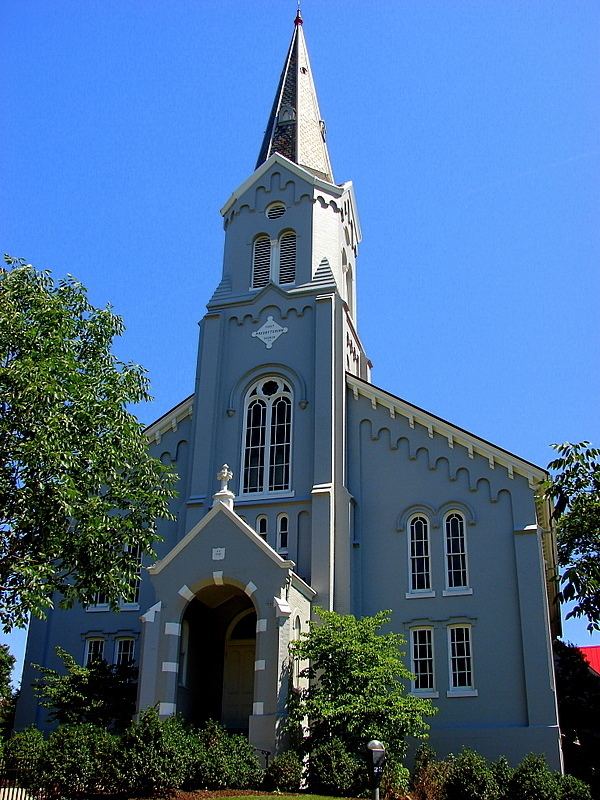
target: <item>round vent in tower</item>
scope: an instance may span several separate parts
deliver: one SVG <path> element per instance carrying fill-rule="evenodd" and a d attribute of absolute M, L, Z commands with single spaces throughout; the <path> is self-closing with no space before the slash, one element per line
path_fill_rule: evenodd
<path fill-rule="evenodd" d="M 273 220 L 277 219 L 284 215 L 286 211 L 286 206 L 281 202 L 274 202 L 267 207 L 266 211 L 266 215 L 268 219 Z"/>

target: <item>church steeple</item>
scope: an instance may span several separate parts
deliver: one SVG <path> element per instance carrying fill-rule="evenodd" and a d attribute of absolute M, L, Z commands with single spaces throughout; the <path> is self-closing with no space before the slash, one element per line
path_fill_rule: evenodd
<path fill-rule="evenodd" d="M 256 166 L 257 168 L 275 152 L 279 153 L 323 179 L 333 183 L 333 175 L 325 138 L 325 124 L 321 118 L 303 30 L 303 21 L 299 8 L 294 23 L 294 30 Z"/>

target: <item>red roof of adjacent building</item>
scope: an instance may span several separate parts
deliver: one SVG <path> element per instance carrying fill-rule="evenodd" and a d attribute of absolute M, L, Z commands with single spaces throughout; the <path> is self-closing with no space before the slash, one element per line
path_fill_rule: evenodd
<path fill-rule="evenodd" d="M 592 670 L 600 676 L 600 645 L 594 645 L 596 646 L 579 647 L 579 649 L 590 666 Z"/>

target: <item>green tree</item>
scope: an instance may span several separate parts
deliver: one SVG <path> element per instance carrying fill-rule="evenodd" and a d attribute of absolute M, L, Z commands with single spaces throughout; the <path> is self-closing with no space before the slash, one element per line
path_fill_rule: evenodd
<path fill-rule="evenodd" d="M 311 622 L 308 634 L 290 645 L 291 657 L 310 661 L 299 675 L 310 679 L 308 687 L 292 693 L 289 708 L 290 724 L 299 726 L 307 716 L 309 723 L 309 736 L 305 743 L 311 749 L 336 739 L 341 740 L 350 753 L 360 753 L 371 738 L 383 740 L 391 758 L 399 759 L 403 756 L 406 736 L 425 737 L 429 727 L 423 717 L 435 714 L 436 710 L 430 700 L 406 694 L 405 683 L 413 677 L 403 662 L 404 637 L 395 633 L 381 633 L 381 628 L 390 622 L 390 611 L 384 611 L 362 619 L 317 608 L 318 622 Z"/>
<path fill-rule="evenodd" d="M 78 664 L 71 654 L 57 646 L 56 652 L 63 662 L 66 672 L 62 672 L 46 667 L 34 665 L 43 675 L 34 682 L 34 690 L 40 701 L 40 705 L 49 710 L 49 720 L 64 724 L 93 723 L 102 727 L 123 730 L 131 721 L 136 708 L 137 668 L 130 664 L 113 665 L 103 660 L 96 661 L 85 667 Z"/>
<path fill-rule="evenodd" d="M 9 267 L 0 269 L 0 621 L 6 629 L 24 625 L 30 612 L 43 618 L 57 591 L 65 608 L 76 602 L 90 603 L 99 591 L 116 607 L 121 597 L 127 595 L 139 569 L 138 553 L 152 553 L 157 517 L 169 517 L 168 504 L 174 493 L 174 474 L 149 454 L 142 426 L 126 405 L 149 400 L 148 379 L 141 366 L 120 362 L 111 352 L 112 340 L 124 332 L 123 320 L 108 307 L 100 310 L 89 304 L 84 287 L 71 277 L 55 283 L 48 271 L 38 271 L 20 259 L 5 258 Z"/>
<path fill-rule="evenodd" d="M 12 688 L 11 679 L 12 670 L 16 660 L 9 650 L 7 644 L 0 644 L 0 740 L 9 733 L 12 723 L 14 712 L 16 694 Z"/>
<path fill-rule="evenodd" d="M 553 473 L 545 486 L 545 496 L 554 502 L 553 516 L 557 525 L 558 557 L 559 565 L 562 569 L 560 600 L 564 602 L 574 601 L 574 605 L 566 617 L 587 617 L 589 630 L 600 630 L 600 450 L 591 446 L 588 441 L 575 444 L 567 443 L 551 445 L 558 453 L 558 457 L 547 466 Z"/>

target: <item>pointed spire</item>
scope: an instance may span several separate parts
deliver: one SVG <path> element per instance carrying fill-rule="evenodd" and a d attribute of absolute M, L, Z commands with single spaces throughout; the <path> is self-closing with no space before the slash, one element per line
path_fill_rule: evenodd
<path fill-rule="evenodd" d="M 324 179 L 333 182 L 333 175 L 325 139 L 325 124 L 321 118 L 303 30 L 303 22 L 299 5 L 294 23 L 294 30 L 258 159 L 257 167 L 266 161 L 273 153 L 277 152 Z"/>

